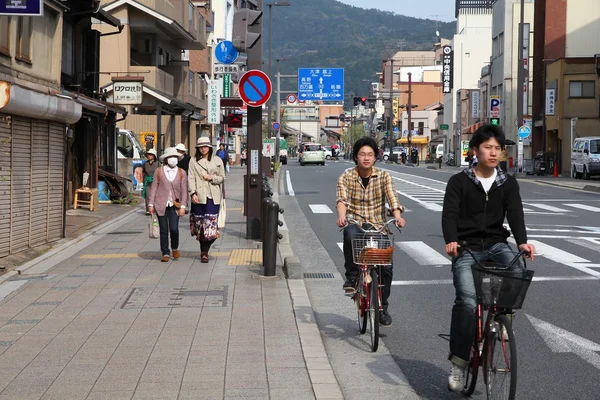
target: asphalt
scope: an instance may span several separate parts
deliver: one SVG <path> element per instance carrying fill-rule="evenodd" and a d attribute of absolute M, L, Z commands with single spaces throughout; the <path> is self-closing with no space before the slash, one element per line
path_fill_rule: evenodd
<path fill-rule="evenodd" d="M 245 218 L 242 213 L 244 169 L 234 167 L 227 178 L 227 222 L 221 237 L 212 247 L 208 264 L 200 264 L 198 242 L 188 234 L 188 217 L 183 217 L 180 223 L 182 258 L 161 264 L 158 240 L 148 239 L 148 218 L 141 207 L 92 229 L 76 240 L 64 243 L 43 256 L 21 265 L 18 270 L 2 276 L 0 293 L 0 399 L 222 399 L 245 398 L 268 399 L 343 399 L 337 374 L 329 360 L 303 280 L 287 280 L 279 267 L 275 277 L 264 277 L 260 263 L 261 243 L 245 239 Z"/>
<path fill-rule="evenodd" d="M 394 280 L 390 308 L 395 323 L 391 328 L 385 329 L 384 348 L 374 354 L 369 354 L 366 338 L 358 334 L 355 311 L 351 302 L 344 298 L 340 290 L 343 256 L 339 246 L 343 238 L 336 226 L 334 213 L 314 213 L 312 205 L 327 206 L 331 211 L 335 210 L 335 182 L 341 171 L 354 165 L 348 162 L 331 162 L 324 166 L 300 166 L 291 161 L 287 168 L 294 193 L 290 202 L 299 205 L 293 223 L 303 227 L 296 244 L 292 234 L 292 243 L 307 260 L 301 265 L 308 271 L 333 271 L 336 282 L 331 285 L 330 280 L 305 280 L 334 367 L 363 358 L 378 357 L 378 361 L 392 359 L 395 365 L 374 376 L 376 386 L 389 384 L 391 376 L 403 385 L 408 383 L 418 397 L 430 399 L 453 399 L 459 397 L 446 391 L 446 382 L 449 366 L 447 359 L 448 343 L 442 336 L 448 333 L 451 308 L 454 298 L 448 257 L 443 253 L 444 243 L 440 227 L 442 198 L 446 182 L 458 168 L 443 168 L 439 170 L 406 166 L 379 165 L 392 173 L 402 203 L 410 210 L 404 215 L 408 225 L 395 236 L 396 246 Z M 600 325 L 596 311 L 600 305 L 597 295 L 600 283 L 600 195 L 575 186 L 570 179 L 519 176 L 520 190 L 526 209 L 525 216 L 529 238 L 538 248 L 536 260 L 528 265 L 536 274 L 527 296 L 523 309 L 518 312 L 515 322 L 518 351 L 518 398 L 537 399 L 596 399 L 600 384 L 600 360 L 596 352 L 600 350 Z M 480 382 L 473 399 L 485 399 L 485 389 Z M 345 395 L 353 390 L 339 380 Z M 565 182 L 569 187 L 551 185 L 546 182 Z M 578 181 L 589 186 L 595 181 Z M 337 337 L 347 342 L 344 348 Z"/>

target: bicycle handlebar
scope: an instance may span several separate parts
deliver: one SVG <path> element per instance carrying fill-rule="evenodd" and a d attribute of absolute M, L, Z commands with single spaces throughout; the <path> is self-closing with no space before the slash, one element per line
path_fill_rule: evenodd
<path fill-rule="evenodd" d="M 465 251 L 471 255 L 471 256 L 479 266 L 482 266 L 480 262 L 475 256 L 469 247 L 467 241 L 462 241 L 458 243 L 458 249 L 459 253 Z M 529 255 L 529 252 L 525 250 L 520 250 L 515 256 L 512 261 L 504 267 L 508 268 L 512 267 L 519 259 L 525 256 Z M 527 268 L 526 263 L 524 258 L 523 265 L 525 269 Z"/>
<path fill-rule="evenodd" d="M 364 229 L 360 223 L 355 219 L 351 216 L 346 216 L 347 224 L 340 230 L 346 229 L 350 224 L 354 224 L 358 226 L 361 231 L 365 233 L 381 233 L 385 230 L 387 226 L 396 221 L 395 220 L 394 218 L 393 218 L 384 223 L 382 227 L 378 229 Z M 395 224 L 394 226 L 400 231 L 399 226 L 398 228 Z M 372 227 L 373 225 L 369 223 Z"/>

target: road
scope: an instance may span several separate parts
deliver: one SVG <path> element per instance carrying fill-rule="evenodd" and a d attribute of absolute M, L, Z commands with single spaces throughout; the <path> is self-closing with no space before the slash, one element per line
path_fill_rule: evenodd
<path fill-rule="evenodd" d="M 539 184 L 523 178 L 520 184 L 530 242 L 538 248 L 536 260 L 528 266 L 536 272 L 522 310 L 518 312 L 514 324 L 518 350 L 518 399 L 597 399 L 600 389 L 600 321 L 598 317 L 600 282 L 600 195 Z M 456 168 L 433 170 L 391 165 L 378 165 L 392 173 L 402 203 L 408 210 L 405 215 L 407 226 L 395 235 L 394 286 L 390 302 L 390 311 L 394 319 L 393 327 L 385 328 L 383 341 L 412 386 L 421 397 L 431 399 L 453 399 L 458 397 L 446 390 L 446 381 L 450 365 L 447 360 L 448 342 L 437 335 L 448 333 L 454 293 L 451 278 L 450 260 L 443 251 L 444 243 L 441 231 L 441 211 L 446 183 Z M 310 226 L 339 269 L 343 274 L 342 236 L 335 224 L 335 185 L 338 175 L 354 165 L 347 161 L 330 162 L 325 166 L 301 166 L 291 159 L 285 171 L 285 194 L 294 195 Z M 484 388 L 480 380 L 474 399 L 485 398 Z"/>

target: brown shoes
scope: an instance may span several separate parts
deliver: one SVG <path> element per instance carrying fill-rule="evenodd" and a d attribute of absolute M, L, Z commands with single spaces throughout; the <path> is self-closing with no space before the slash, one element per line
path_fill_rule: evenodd
<path fill-rule="evenodd" d="M 209 259 L 208 252 L 201 252 L 201 263 L 208 263 L 209 261 Z"/>
<path fill-rule="evenodd" d="M 173 250 L 172 253 L 174 259 L 176 260 L 180 258 L 180 254 L 179 250 Z"/>
<path fill-rule="evenodd" d="M 168 262 L 170 259 L 169 255 L 163 255 L 161 259 L 161 262 Z"/>

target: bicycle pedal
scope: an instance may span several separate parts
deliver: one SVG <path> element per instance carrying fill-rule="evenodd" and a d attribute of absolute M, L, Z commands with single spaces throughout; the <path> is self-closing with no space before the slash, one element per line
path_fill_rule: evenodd
<path fill-rule="evenodd" d="M 356 294 L 356 291 L 353 289 L 346 289 L 345 292 L 345 296 L 352 297 Z"/>

